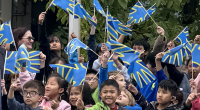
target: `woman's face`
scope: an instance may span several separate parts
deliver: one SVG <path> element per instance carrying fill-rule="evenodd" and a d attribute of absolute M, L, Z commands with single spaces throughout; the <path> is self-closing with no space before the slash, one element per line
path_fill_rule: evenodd
<path fill-rule="evenodd" d="M 31 50 L 32 49 L 32 45 L 34 41 L 34 39 L 31 32 L 28 30 L 24 35 L 21 40 L 18 41 L 18 44 L 19 46 L 23 44 L 27 47 L 28 50 Z"/>
<path fill-rule="evenodd" d="M 120 96 L 117 98 L 116 102 L 122 106 L 129 106 L 130 103 L 128 102 L 130 102 L 128 96 L 126 95 L 124 91 L 122 91 Z"/>

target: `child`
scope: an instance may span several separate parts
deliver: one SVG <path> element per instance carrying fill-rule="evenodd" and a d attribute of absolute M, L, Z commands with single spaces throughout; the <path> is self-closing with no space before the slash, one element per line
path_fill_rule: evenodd
<path fill-rule="evenodd" d="M 108 75 L 109 79 L 113 79 L 116 80 L 119 85 L 119 90 L 121 91 L 125 89 L 126 89 L 126 84 L 123 74 L 122 74 L 118 71 L 110 71 L 112 72 L 108 72 Z"/>
<path fill-rule="evenodd" d="M 192 106 L 191 110 L 200 110 L 200 100 L 199 95 L 196 100 L 192 101 Z M 197 91 L 197 86 L 196 82 L 192 79 L 190 79 L 191 93 L 196 94 L 198 93 L 199 94 Z"/>
<path fill-rule="evenodd" d="M 7 100 L 7 91 L 9 91 L 10 85 L 14 83 L 15 81 L 17 84 L 17 86 L 14 92 L 14 96 L 17 102 L 18 101 L 20 103 L 24 103 L 24 102 L 22 94 L 22 90 L 21 85 L 19 78 L 19 74 L 11 74 L 8 76 L 8 74 L 4 75 L 8 77 L 10 77 L 6 79 L 7 78 L 5 76 L 6 81 L 5 79 L 5 82 L 2 78 L 1 83 L 1 85 L 3 93 L 2 100 Z M 8 110 L 7 103 L 7 101 L 2 101 L 2 110 Z"/>
<path fill-rule="evenodd" d="M 119 85 L 118 84 L 115 80 L 111 79 L 109 79 L 105 81 L 100 85 L 100 92 L 99 94 L 102 100 L 102 102 L 98 102 L 98 103 L 94 105 L 90 108 L 87 110 L 128 110 L 124 108 L 115 104 L 116 102 L 117 97 L 120 95 Z M 78 108 L 78 110 L 83 110 L 84 108 L 85 107 L 81 105 L 84 105 L 79 102 L 77 105 L 80 105 L 76 108 Z"/>
<path fill-rule="evenodd" d="M 85 108 L 88 108 L 95 104 L 94 100 L 92 98 L 90 86 L 89 87 L 88 83 L 84 83 L 84 87 L 83 85 L 79 86 L 71 87 L 69 89 L 69 103 L 70 103 L 72 107 L 71 106 L 71 110 L 75 110 L 77 109 L 77 105 L 79 101 L 83 101 L 84 102 L 83 106 L 84 104 Z"/>
<path fill-rule="evenodd" d="M 99 97 L 97 97 L 99 93 L 99 89 L 98 85 L 99 81 L 98 83 L 99 75 L 98 76 L 97 71 L 92 69 L 87 69 L 86 77 L 85 78 L 85 83 L 86 81 L 89 85 L 92 93 L 92 97 L 95 102 L 95 103 L 100 102 L 100 101 Z"/>
<path fill-rule="evenodd" d="M 64 79 L 58 74 L 57 73 L 53 73 L 48 80 L 46 85 L 45 88 L 45 98 L 47 99 L 43 99 L 42 103 L 39 105 L 42 106 L 44 108 L 51 108 L 52 106 L 52 109 L 57 110 L 71 110 L 71 108 L 70 104 L 69 104 L 64 100 L 66 100 L 68 95 L 67 95 L 66 91 L 68 87 L 68 82 Z"/>
<path fill-rule="evenodd" d="M 145 99 L 141 93 L 139 92 L 138 91 L 133 85 L 129 85 L 128 90 L 131 91 L 131 92 L 135 98 L 137 102 L 142 108 L 142 109 L 147 110 L 165 110 L 178 110 L 177 106 L 172 103 L 173 100 L 176 99 L 176 93 L 178 89 L 178 87 L 176 83 L 172 80 L 162 80 L 159 84 L 157 94 L 157 98 L 156 96 L 157 101 L 149 103 L 149 105 L 145 100 Z M 196 94 L 190 94 L 185 102 L 183 106 L 184 106 L 182 110 L 190 110 L 191 108 L 191 101 L 195 100 L 197 96 Z"/>
<path fill-rule="evenodd" d="M 24 85 L 23 90 L 23 97 L 24 101 L 26 104 L 27 105 L 23 104 L 25 103 L 21 104 L 17 101 L 15 100 L 14 95 L 14 91 L 15 91 L 17 87 L 17 83 L 16 82 L 11 85 L 8 95 L 8 100 L 7 98 L 8 106 L 9 110 L 31 110 L 29 109 L 34 110 L 42 110 L 41 107 L 38 106 L 39 104 L 42 100 L 42 98 L 44 94 L 44 86 L 42 82 L 36 80 L 32 80 L 28 82 Z"/>
<path fill-rule="evenodd" d="M 116 103 L 124 107 L 125 108 L 127 108 L 129 110 L 142 110 L 142 109 L 139 105 L 135 103 L 135 100 L 132 95 L 128 90 L 124 89 L 123 91 L 122 89 L 120 96 L 117 98 Z"/>

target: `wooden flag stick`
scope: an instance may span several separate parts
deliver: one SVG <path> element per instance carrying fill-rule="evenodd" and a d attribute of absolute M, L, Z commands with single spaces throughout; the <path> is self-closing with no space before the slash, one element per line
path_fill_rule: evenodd
<path fill-rule="evenodd" d="M 52 0 L 52 1 L 48 7 L 47 8 L 45 12 L 49 11 L 48 10 L 51 6 L 54 0 Z"/>
<path fill-rule="evenodd" d="M 99 57 L 100 57 L 98 54 L 91 49 L 89 50 L 91 51 Z"/>
<path fill-rule="evenodd" d="M 83 85 L 81 91 L 81 95 L 83 90 L 85 79 L 84 77 Z M 87 67 L 88 69 L 89 62 L 88 60 L 87 65 Z M 87 69 L 86 70 L 85 77 L 87 73 Z"/>
<path fill-rule="evenodd" d="M 94 17 L 95 15 L 95 6 L 94 8 Z"/>

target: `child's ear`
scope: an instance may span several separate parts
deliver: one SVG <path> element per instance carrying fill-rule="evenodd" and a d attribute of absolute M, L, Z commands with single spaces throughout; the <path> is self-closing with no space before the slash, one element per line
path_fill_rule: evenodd
<path fill-rule="evenodd" d="M 60 88 L 59 91 L 60 94 L 64 92 L 64 88 Z"/>
<path fill-rule="evenodd" d="M 148 51 L 144 51 L 144 55 L 147 55 L 148 53 Z"/>

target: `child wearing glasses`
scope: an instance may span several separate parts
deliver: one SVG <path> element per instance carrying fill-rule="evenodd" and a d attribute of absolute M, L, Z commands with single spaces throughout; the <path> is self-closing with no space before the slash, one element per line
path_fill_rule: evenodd
<path fill-rule="evenodd" d="M 42 82 L 36 80 L 32 80 L 28 82 L 23 86 L 23 90 L 22 93 L 25 104 L 23 103 L 19 103 L 14 97 L 14 91 L 15 91 L 17 87 L 17 83 L 16 82 L 11 85 L 10 88 L 8 95 L 8 100 L 7 98 L 8 106 L 9 110 L 42 110 L 42 108 L 38 106 L 41 101 L 42 101 L 42 97 L 43 97 L 45 92 L 45 88 Z"/>

